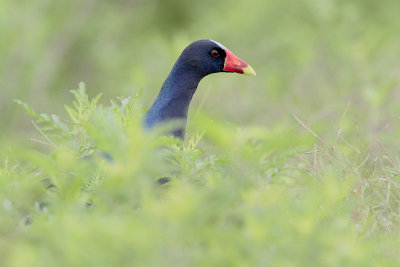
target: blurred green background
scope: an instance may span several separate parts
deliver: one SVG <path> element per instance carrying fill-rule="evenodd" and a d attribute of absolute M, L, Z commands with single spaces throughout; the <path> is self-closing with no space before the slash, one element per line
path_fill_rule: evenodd
<path fill-rule="evenodd" d="M 53 1 L 49 0 L 23 1 L 0 0 L 0 265 L 11 266 L 163 266 L 341 266 L 399 266 L 400 184 L 400 103 L 400 3 L 394 0 L 317 0 L 177 1 L 125 1 L 85 0 Z M 210 75 L 201 82 L 190 109 L 188 140 L 181 144 L 142 132 L 138 116 L 141 105 L 149 107 L 181 51 L 193 41 L 205 38 L 219 41 L 256 70 L 256 77 L 228 74 Z M 68 117 L 64 105 L 71 106 L 74 97 L 69 90 L 77 88 L 80 81 L 85 82 L 90 97 L 103 93 L 100 102 L 103 107 L 87 100 L 82 83 Z M 138 105 L 125 100 L 109 109 L 111 99 L 132 96 L 142 91 Z M 59 118 L 36 114 L 28 115 L 15 98 L 28 103 L 39 113 L 58 114 Z M 108 151 L 114 158 L 114 162 L 94 157 L 87 161 L 81 159 L 98 151 Z M 155 186 L 156 178 L 169 175 L 173 181 L 165 187 Z M 171 150 L 161 152 L 154 147 L 168 145 Z M 160 159 L 170 152 L 168 164 Z M 204 133 L 203 139 L 194 133 Z M 94 203 L 89 209 L 84 203 Z"/>
<path fill-rule="evenodd" d="M 222 74 L 207 77 L 201 84 L 193 102 L 192 111 L 197 109 L 206 110 L 215 116 L 243 125 L 254 124 L 271 125 L 294 124 L 292 112 L 312 123 L 318 122 L 327 127 L 331 121 L 337 122 L 350 100 L 349 114 L 354 117 L 362 131 L 373 133 L 380 130 L 385 122 L 392 119 L 391 115 L 400 114 L 399 95 L 398 91 L 400 72 L 398 53 L 400 45 L 400 5 L 395 0 L 323 1 L 312 0 L 298 1 L 281 0 L 257 1 L 153 1 L 109 1 L 83 0 L 61 1 L 39 0 L 33 2 L 2 0 L 0 4 L 0 91 L 0 123 L 3 133 L 19 133 L 32 128 L 26 121 L 24 112 L 11 100 L 20 99 L 29 103 L 41 112 L 62 112 L 64 104 L 69 103 L 72 98 L 69 90 L 77 87 L 80 81 L 86 82 L 90 96 L 103 91 L 102 101 L 108 103 L 108 99 L 118 96 L 128 96 L 142 89 L 145 107 L 151 104 L 175 60 L 185 46 L 196 39 L 209 38 L 219 41 L 251 65 L 257 72 L 256 78 Z"/>

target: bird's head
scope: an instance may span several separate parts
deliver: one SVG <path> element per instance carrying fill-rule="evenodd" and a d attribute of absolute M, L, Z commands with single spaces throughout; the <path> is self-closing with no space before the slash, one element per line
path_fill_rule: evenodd
<path fill-rule="evenodd" d="M 179 60 L 183 67 L 188 70 L 190 69 L 204 76 L 214 73 L 223 72 L 230 72 L 255 76 L 256 74 L 252 67 L 244 61 L 234 55 L 231 51 L 221 44 L 212 40 L 198 40 L 189 45 L 182 53 Z"/>

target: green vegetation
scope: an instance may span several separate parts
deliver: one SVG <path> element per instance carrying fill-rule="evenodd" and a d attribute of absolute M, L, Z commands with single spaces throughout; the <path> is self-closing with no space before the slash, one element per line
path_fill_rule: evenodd
<path fill-rule="evenodd" d="M 399 266 L 400 186 L 400 141 L 400 72 L 398 54 L 400 43 L 400 7 L 396 1 L 318 1 L 314 0 L 298 1 L 281 0 L 232 2 L 228 1 L 62 1 L 39 0 L 34 3 L 0 0 L 0 57 L 4 61 L 0 69 L 0 266 Z M 188 43 L 202 37 L 220 41 L 255 69 L 258 77 L 222 74 L 208 77 L 201 83 L 192 105 L 186 140 L 182 142 L 156 132 L 144 132 L 139 121 L 153 99 L 177 56 Z M 155 183 L 159 177 L 171 177 L 171 183 L 160 186 Z M 77 89 L 70 92 L 81 80 L 86 82 Z"/>

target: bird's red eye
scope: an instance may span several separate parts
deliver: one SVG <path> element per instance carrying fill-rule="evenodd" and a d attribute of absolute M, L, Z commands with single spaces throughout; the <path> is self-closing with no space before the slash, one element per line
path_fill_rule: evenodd
<path fill-rule="evenodd" d="M 213 49 L 210 53 L 212 57 L 216 58 L 219 57 L 220 54 L 219 53 L 217 50 Z"/>

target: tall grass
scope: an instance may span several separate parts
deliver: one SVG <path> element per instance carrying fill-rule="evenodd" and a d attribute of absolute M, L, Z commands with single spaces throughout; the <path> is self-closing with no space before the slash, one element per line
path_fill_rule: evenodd
<path fill-rule="evenodd" d="M 249 266 L 397 266 L 400 262 L 398 251 L 399 200 L 398 163 L 378 140 L 382 152 L 375 158 L 369 158 L 371 144 L 363 141 L 352 143 L 346 140 L 341 129 L 324 139 L 295 114 L 294 119 L 299 127 L 274 129 L 257 126 L 242 128 L 197 113 L 191 119 L 191 129 L 197 129 L 182 142 L 163 135 L 159 131 L 143 132 L 140 121 L 143 111 L 139 95 L 132 98 L 121 98 L 106 106 L 98 104 L 99 96 L 91 99 L 86 95 L 85 87 L 82 83 L 78 89 L 72 91 L 75 99 L 71 106 L 66 106 L 69 118 L 37 113 L 28 104 L 18 101 L 33 118 L 33 122 L 39 134 L 33 141 L 39 144 L 34 148 L 12 148 L 0 169 L 1 218 L 0 223 L 0 266 Z M 172 181 L 161 186 L 156 183 L 159 177 L 169 177 Z"/>

